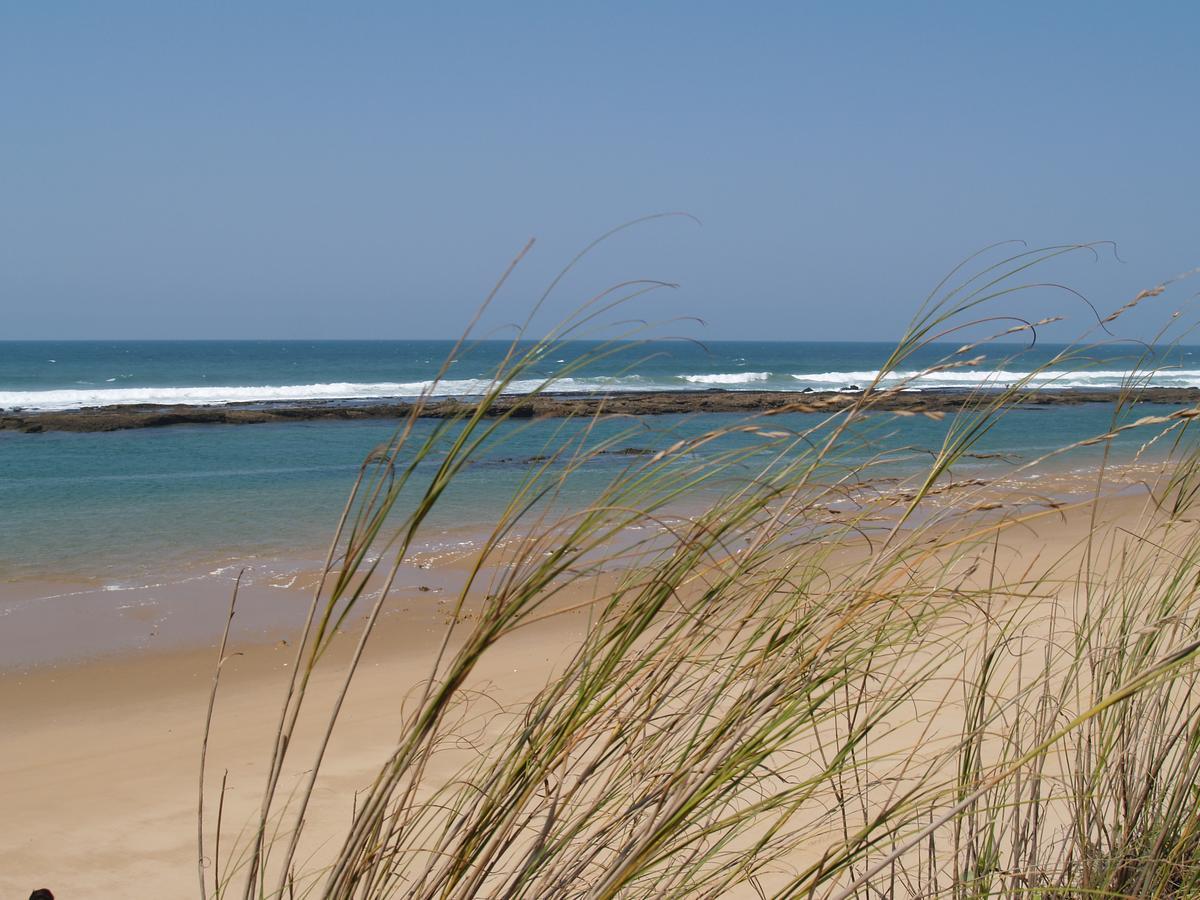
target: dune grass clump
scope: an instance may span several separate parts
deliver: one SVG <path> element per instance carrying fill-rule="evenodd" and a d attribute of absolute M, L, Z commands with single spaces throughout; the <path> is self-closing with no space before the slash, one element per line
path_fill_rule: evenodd
<path fill-rule="evenodd" d="M 1186 897 L 1200 894 L 1200 786 L 1200 705 L 1194 656 L 1200 631 L 1197 602 L 1200 549 L 1194 521 L 1166 514 L 1131 539 L 1119 533 L 1102 534 L 1074 554 L 1077 567 L 1059 575 L 1060 584 L 1042 583 L 1054 603 L 1012 605 L 986 637 L 965 685 L 966 725 L 958 748 L 960 795 L 967 799 L 942 836 L 956 867 L 920 884 L 920 894 L 982 897 Z M 988 767 L 1004 772 L 1005 778 L 983 782 Z"/>
<path fill-rule="evenodd" d="M 1018 383 L 977 391 L 945 426 L 940 447 L 909 448 L 882 440 L 896 420 L 874 406 L 907 383 L 893 378 L 919 350 L 965 332 L 1035 335 L 1040 324 L 997 317 L 997 302 L 1025 287 L 1029 268 L 1082 247 L 1021 252 L 954 272 L 927 301 L 879 375 L 849 406 L 827 409 L 799 398 L 786 412 L 739 419 L 636 457 L 582 505 L 568 489 L 583 468 L 630 438 L 579 427 L 533 465 L 470 560 L 427 681 L 397 688 L 404 726 L 341 831 L 313 836 L 305 817 L 345 700 L 409 551 L 457 476 L 515 425 L 489 409 L 511 384 L 631 296 L 666 285 L 635 281 L 596 297 L 542 341 L 517 341 L 479 403 L 423 432 L 415 427 L 421 406 L 366 460 L 339 523 L 295 656 L 255 820 L 236 838 L 215 844 L 201 815 L 199 876 L 204 897 L 424 898 L 1189 896 L 1200 887 L 1196 779 L 1200 771 L 1200 726 L 1194 697 L 1199 546 L 1191 520 L 1198 471 L 1184 437 L 1193 409 L 1129 419 L 1140 381 L 1134 376 L 1109 430 L 1086 443 L 1106 443 L 1132 430 L 1175 440 L 1176 474 L 1136 533 L 1103 532 L 1055 560 L 1016 564 L 1002 549 L 1010 530 L 1064 515 L 1059 503 L 1004 505 L 1005 488 L 1045 460 L 963 481 L 953 471 L 1005 413 L 1030 395 L 1032 379 L 1059 364 L 1086 365 L 1086 346 L 1064 353 Z M 523 628 L 568 614 L 587 617 L 580 639 L 539 692 L 470 733 L 474 753 L 447 779 L 438 764 L 479 716 L 472 680 L 488 655 Z M 350 622 L 357 634 L 331 708 L 306 705 L 314 674 Z M 283 776 L 301 715 L 324 717 L 323 735 L 296 786 Z M 933 369 L 983 366 L 977 341 L 968 341 Z M 541 385 L 542 392 L 591 361 L 584 358 Z M 905 464 L 902 483 L 874 478 Z M 593 360 L 625 345 L 616 341 L 593 350 Z"/>

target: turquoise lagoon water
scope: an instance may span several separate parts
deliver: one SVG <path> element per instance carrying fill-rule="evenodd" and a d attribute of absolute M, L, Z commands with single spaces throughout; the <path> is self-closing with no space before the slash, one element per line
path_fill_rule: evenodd
<path fill-rule="evenodd" d="M 96 434 L 0 432 L 0 581 L 66 575 L 120 584 L 156 571 L 254 558 L 319 557 L 365 454 L 392 435 L 394 422 L 298 422 L 255 426 L 187 426 Z M 450 342 L 0 342 L 0 408 L 66 408 L 97 403 L 258 401 L 410 396 L 426 387 L 451 347 Z M 845 389 L 869 379 L 891 348 L 885 344 L 727 343 L 700 346 L 682 343 L 629 347 L 600 364 L 573 373 L 556 388 L 571 393 L 660 388 Z M 433 518 L 425 538 L 429 547 L 455 544 L 493 518 L 528 470 L 531 458 L 543 455 L 584 425 L 551 420 L 505 424 L 496 443 L 458 479 Z M 975 448 L 982 453 L 1012 453 L 1025 460 L 1107 429 L 1114 410 L 1106 404 L 1013 410 Z M 616 447 L 651 449 L 729 421 L 724 415 L 646 417 L 603 424 L 593 439 L 614 438 Z M 860 457 L 880 446 L 930 448 L 939 445 L 950 422 L 880 414 L 871 416 Z M 461 355 L 437 393 L 471 395 L 501 357 L 505 344 L 483 344 Z M 1115 350 L 1060 371 L 1055 386 L 1114 386 L 1129 368 L 1132 350 Z M 575 480 L 566 501 L 583 500 L 637 458 L 612 454 L 587 465 Z M 1157 385 L 1200 385 L 1200 371 L 1186 368 L 1194 349 L 1177 348 L 1161 357 Z M 589 347 L 563 348 L 530 373 L 530 381 L 560 372 Z M 918 386 L 969 388 L 987 376 L 973 370 L 957 370 Z M 1004 364 L 999 380 L 1012 379 L 1060 348 L 1048 347 Z M 790 428 L 812 423 L 805 416 L 784 416 L 771 421 Z M 1099 458 L 1096 448 L 1074 457 L 1070 465 L 1085 466 Z M 949 346 L 912 361 L 913 369 L 930 363 Z M 998 462 L 964 461 L 960 475 Z M 1007 345 L 989 350 L 993 360 L 1017 349 Z M 1124 453 L 1145 437 L 1134 435 L 1120 442 Z M 1167 411 L 1144 406 L 1137 414 Z M 897 462 L 897 471 L 919 464 Z M 422 421 L 420 434 L 436 426 Z"/>

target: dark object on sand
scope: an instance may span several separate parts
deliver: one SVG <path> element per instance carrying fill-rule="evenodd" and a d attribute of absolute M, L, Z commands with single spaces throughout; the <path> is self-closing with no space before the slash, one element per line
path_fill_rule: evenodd
<path fill-rule="evenodd" d="M 30 896 L 29 900 L 54 900 L 54 896 L 50 890 L 45 888 L 34 890 Z"/>

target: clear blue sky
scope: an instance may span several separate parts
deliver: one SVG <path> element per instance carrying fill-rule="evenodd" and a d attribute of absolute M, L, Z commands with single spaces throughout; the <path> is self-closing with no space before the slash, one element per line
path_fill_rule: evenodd
<path fill-rule="evenodd" d="M 1124 261 L 1079 259 L 1052 272 L 1111 309 L 1145 286 L 1200 263 L 1199 7 L 1190 3 L 438 3 L 155 3 L 11 2 L 0 8 L 0 293 L 2 338 L 294 337 L 441 337 L 455 334 L 512 254 L 532 235 L 538 247 L 493 318 L 511 320 L 558 264 L 599 231 L 646 212 L 686 209 L 704 222 L 658 221 L 610 243 L 563 286 L 559 309 L 617 278 L 656 277 L 682 282 L 682 290 L 640 308 L 649 317 L 693 313 L 707 320 L 707 338 L 886 339 L 895 336 L 924 292 L 959 258 L 991 241 L 1019 237 L 1034 243 L 1114 239 Z M 1046 296 L 1044 304 L 1085 324 L 1079 306 Z M 1159 305 L 1131 324 L 1143 329 L 1166 308 Z"/>

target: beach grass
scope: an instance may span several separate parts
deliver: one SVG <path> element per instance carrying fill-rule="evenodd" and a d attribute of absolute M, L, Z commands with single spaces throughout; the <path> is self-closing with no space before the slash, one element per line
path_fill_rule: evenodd
<path fill-rule="evenodd" d="M 810 413 L 799 428 L 775 413 L 737 419 L 634 458 L 585 504 L 562 501 L 574 477 L 602 452 L 628 444 L 626 433 L 596 439 L 585 426 L 538 458 L 476 551 L 448 612 L 442 642 L 424 682 L 396 687 L 404 724 L 340 830 L 312 835 L 306 819 L 342 709 L 405 561 L 433 509 L 461 471 L 500 438 L 513 413 L 488 414 L 511 383 L 636 296 L 669 285 L 639 280 L 599 294 L 539 342 L 515 343 L 481 402 L 423 432 L 414 428 L 422 404 L 366 459 L 341 516 L 293 661 L 254 821 L 224 822 L 208 758 L 201 770 L 198 870 L 202 896 L 231 898 L 884 897 L 1179 897 L 1200 895 L 1200 700 L 1196 700 L 1200 544 L 1194 518 L 1200 470 L 1187 432 L 1196 409 L 1133 415 L 1141 378 L 1134 372 L 1106 433 L 971 480 L 954 473 L 1006 412 L 1032 396 L 1031 380 L 1058 362 L 1080 362 L 1129 305 L 1098 313 L 1085 340 L 1020 381 L 977 392 L 946 424 L 939 448 L 899 448 L 876 440 L 896 420 L 874 407 L 904 385 L 884 380 L 929 343 L 964 337 L 938 369 L 981 367 L 977 344 L 996 336 L 1035 338 L 1042 324 L 1002 316 L 1007 297 L 1037 284 L 1036 266 L 1092 247 L 1066 246 L 1038 250 L 993 248 L 958 268 L 929 296 L 875 382 L 836 410 L 799 399 L 788 411 Z M 1103 446 L 1131 432 L 1165 452 L 1164 477 L 1145 493 L 1144 514 L 1111 528 L 1097 511 L 1108 490 L 1106 456 L 1096 468 L 1090 500 L 1008 502 L 1015 484 L 1084 446 Z M 514 633 L 568 614 L 587 618 L 581 638 L 533 697 L 498 709 L 473 689 L 473 673 Z M 1031 560 L 1013 557 L 1006 536 L 1069 515 L 1095 517 L 1088 539 Z M 329 707 L 305 702 L 334 641 L 355 641 Z M 302 717 L 321 723 L 315 754 L 296 785 L 283 776 Z M 925 463 L 899 482 L 881 477 L 900 459 Z M 592 352 L 601 356 L 638 333 L 635 324 Z M 542 392 L 590 361 L 584 358 L 543 384 Z"/>

